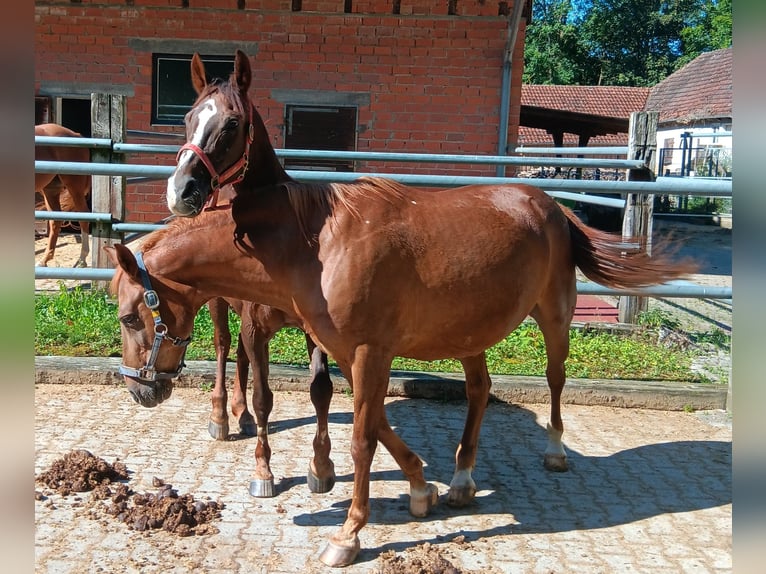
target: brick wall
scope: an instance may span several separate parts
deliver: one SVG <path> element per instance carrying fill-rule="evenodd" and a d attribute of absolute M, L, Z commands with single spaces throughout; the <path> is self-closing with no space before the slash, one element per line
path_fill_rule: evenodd
<path fill-rule="evenodd" d="M 497 13 L 512 10 L 512 2 L 450 0 L 353 0 L 349 8 L 344 0 L 301 0 L 301 11 L 292 11 L 293 0 L 159 0 L 83 1 L 56 0 L 35 2 L 35 64 L 36 94 L 87 94 L 95 86 L 127 93 L 127 129 L 181 133 L 183 128 L 150 125 L 152 54 L 140 41 L 171 40 L 223 41 L 232 46 L 241 42 L 257 46 L 256 53 L 250 53 L 254 77 L 251 93 L 277 147 L 282 147 L 284 104 L 271 99 L 274 88 L 370 93 L 370 105 L 359 108 L 358 150 L 469 154 L 496 154 L 497 150 L 503 49 L 507 34 L 507 18 Z M 167 215 L 162 185 L 145 184 L 128 188 L 127 208 L 129 221 L 155 221 Z M 492 175 L 495 167 L 374 163 L 368 168 L 378 171 L 417 172 Z M 524 34 L 522 27 L 514 56 L 509 144 L 514 145 L 518 131 Z M 150 163 L 144 156 L 134 156 L 131 163 Z M 173 162 L 170 155 L 154 160 L 167 165 Z M 398 3 L 399 14 L 392 13 Z"/>

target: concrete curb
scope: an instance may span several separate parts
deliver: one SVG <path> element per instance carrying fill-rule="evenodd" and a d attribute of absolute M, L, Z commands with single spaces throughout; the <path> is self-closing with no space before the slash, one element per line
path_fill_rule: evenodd
<path fill-rule="evenodd" d="M 726 408 L 727 387 L 723 385 L 705 385 L 680 382 L 582 379 L 568 379 L 561 401 L 565 404 L 670 410 L 722 410 Z M 35 384 L 92 384 L 123 385 L 122 378 L 118 373 L 120 358 L 110 357 L 100 358 L 37 356 L 35 360 Z M 388 395 L 441 400 L 460 400 L 465 398 L 463 374 L 432 373 L 392 371 L 388 389 Z M 549 403 L 548 389 L 545 378 L 492 375 L 492 399 L 503 402 L 520 404 Z M 270 387 L 276 391 L 307 391 L 309 382 L 308 368 L 270 365 Z M 175 380 L 176 385 L 184 387 L 198 387 L 203 384 L 212 384 L 215 379 L 215 363 L 210 361 L 188 361 L 184 373 Z M 348 392 L 349 384 L 336 368 L 331 371 L 335 392 Z M 227 380 L 231 383 L 234 367 L 233 363 L 227 372 Z"/>

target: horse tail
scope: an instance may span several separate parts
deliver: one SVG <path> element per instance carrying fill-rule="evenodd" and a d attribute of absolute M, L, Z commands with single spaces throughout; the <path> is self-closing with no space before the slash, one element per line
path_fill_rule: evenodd
<path fill-rule="evenodd" d="M 698 270 L 698 265 L 689 259 L 679 259 L 675 256 L 679 245 L 674 245 L 667 240 L 651 244 L 651 256 L 641 245 L 643 241 L 638 238 L 625 238 L 619 235 L 601 231 L 586 225 L 568 209 L 562 206 L 562 210 L 568 219 L 573 256 L 575 264 L 585 275 L 588 279 L 605 286 L 616 289 L 628 289 L 645 287 L 664 283 L 693 273 Z"/>

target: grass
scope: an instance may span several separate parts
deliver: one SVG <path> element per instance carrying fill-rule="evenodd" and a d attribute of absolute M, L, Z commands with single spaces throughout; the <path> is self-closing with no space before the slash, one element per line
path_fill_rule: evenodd
<path fill-rule="evenodd" d="M 567 363 L 567 376 L 575 378 L 595 378 L 711 382 L 690 370 L 693 357 L 701 352 L 695 344 L 688 348 L 658 346 L 658 328 L 674 328 L 673 320 L 661 311 L 642 316 L 642 327 L 626 335 L 594 330 L 583 331 L 574 328 L 570 332 L 570 354 Z M 58 292 L 37 294 L 35 298 L 35 354 L 59 356 L 121 356 L 121 337 L 115 302 L 105 291 L 76 288 L 68 290 L 62 286 Z M 532 321 L 523 324 L 502 341 L 487 351 L 488 370 L 493 374 L 544 376 L 546 361 L 543 335 Z M 277 333 L 270 343 L 270 361 L 275 364 L 308 365 L 304 335 L 298 329 L 286 328 Z M 187 350 L 187 360 L 214 360 L 213 327 L 207 308 L 203 307 L 196 318 L 192 342 Z M 426 362 L 396 357 L 392 366 L 393 370 L 410 370 L 440 372 L 461 372 L 461 365 L 456 359 Z M 725 349 L 730 343 L 729 337 L 722 332 L 692 334 L 689 339 Z M 233 333 L 238 333 L 239 319 L 231 312 L 229 322 Z"/>

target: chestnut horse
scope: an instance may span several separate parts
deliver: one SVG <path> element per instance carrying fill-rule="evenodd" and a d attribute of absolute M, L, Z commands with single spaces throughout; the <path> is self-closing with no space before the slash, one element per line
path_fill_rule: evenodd
<path fill-rule="evenodd" d="M 87 197 L 91 190 L 92 180 L 91 175 L 80 175 L 35 173 L 35 190 L 42 195 L 47 211 L 63 211 L 88 212 Z M 47 145 L 35 145 L 35 161 L 90 162 L 90 152 L 89 148 Z M 46 250 L 38 265 L 45 266 L 53 259 L 57 242 L 62 225 L 61 221 L 48 220 L 48 240 Z M 48 123 L 35 126 L 35 136 L 70 137 L 82 137 L 80 134 L 58 124 Z M 81 243 L 81 253 L 74 267 L 87 267 L 87 257 L 89 253 L 89 222 L 80 221 Z M 62 193 L 68 191 L 69 199 Z"/>
<path fill-rule="evenodd" d="M 319 347 L 334 358 L 353 389 L 354 409 L 351 453 L 354 465 L 353 496 L 345 522 L 330 539 L 319 560 L 335 568 L 352 563 L 360 551 L 359 532 L 369 520 L 370 467 L 379 440 L 392 455 L 410 483 L 410 514 L 424 517 L 438 500 L 437 488 L 425 480 L 422 462 L 390 427 L 384 405 L 392 360 L 396 356 L 427 360 L 456 357 L 465 370 L 468 410 L 446 502 L 462 506 L 472 502 L 477 488 L 472 478 L 480 427 L 491 384 L 484 351 L 503 339 L 528 315 L 534 318 L 543 333 L 547 356 L 546 374 L 551 400 L 544 464 L 549 470 L 567 470 L 560 405 L 569 345 L 569 329 L 576 303 L 576 268 L 600 285 L 629 290 L 673 280 L 695 270 L 690 263 L 675 261 L 666 245 L 654 245 L 652 257 L 645 250 L 631 249 L 622 237 L 588 227 L 539 188 L 526 185 L 477 185 L 434 191 L 411 188 L 382 178 L 362 178 L 351 184 L 302 184 L 289 180 L 278 162 L 262 121 L 248 95 L 252 76 L 248 56 L 237 50 L 231 79 L 207 83 L 201 59 L 192 58 L 192 82 L 199 96 L 186 118 L 187 142 L 179 153 L 177 167 L 168 181 L 167 197 L 170 210 L 178 216 L 196 216 L 223 183 L 232 183 L 237 194 L 230 213 L 201 213 L 195 225 L 173 224 L 140 261 L 118 244 L 111 253 L 117 269 L 113 285 L 118 297 L 123 343 L 123 362 L 130 373 L 149 363 L 166 378 L 152 381 L 126 375 L 126 385 L 143 401 L 167 394 L 183 357 L 182 343 L 190 333 L 196 310 L 212 295 L 256 301 L 293 312 Z M 157 310 L 169 319 L 161 332 L 154 334 L 152 315 L 144 299 L 146 275 L 160 297 Z"/>

